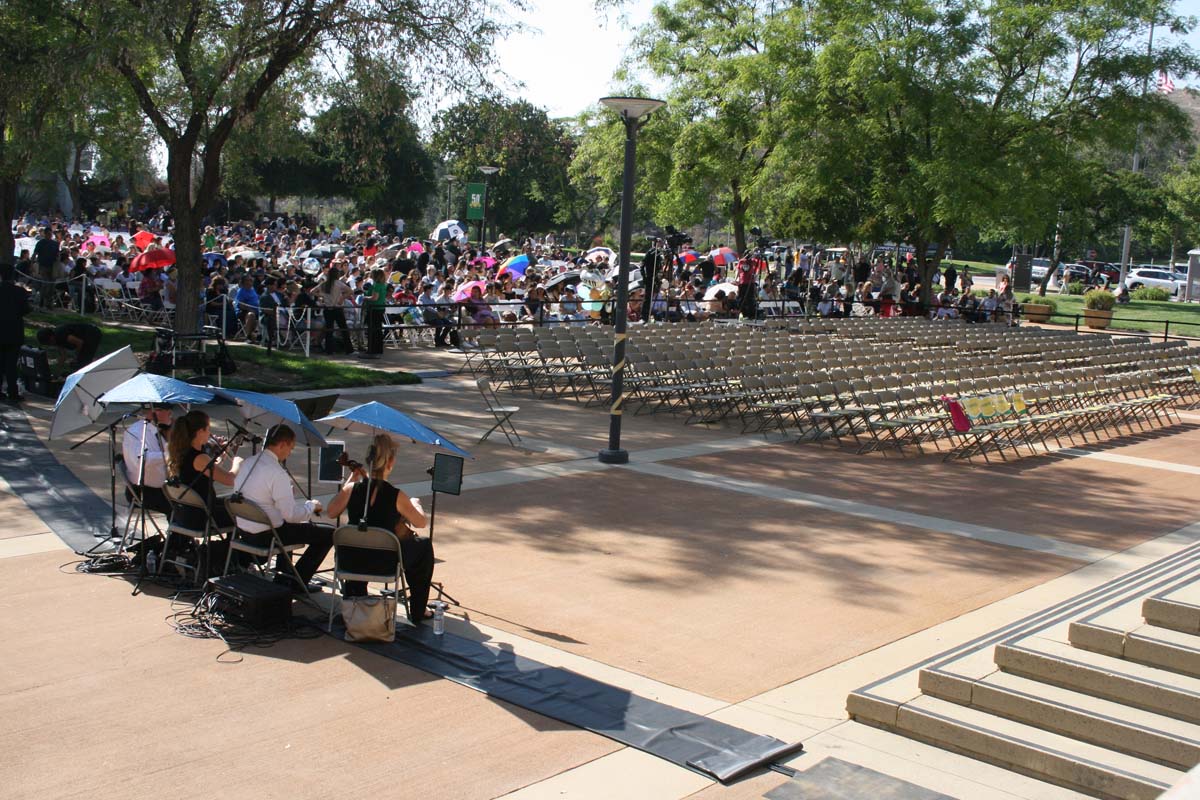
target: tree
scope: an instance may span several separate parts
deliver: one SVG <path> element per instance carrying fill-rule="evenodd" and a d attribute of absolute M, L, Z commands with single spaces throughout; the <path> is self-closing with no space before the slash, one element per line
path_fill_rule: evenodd
<path fill-rule="evenodd" d="M 783 95 L 782 76 L 768 56 L 768 47 L 795 44 L 776 39 L 776 3 L 771 0 L 676 0 L 654 6 L 653 21 L 639 32 L 633 53 L 659 77 L 671 80 L 668 112 L 678 129 L 672 150 L 672 171 L 664 191 L 656 197 L 655 214 L 678 225 L 694 225 L 704 220 L 715 197 L 733 225 L 736 250 L 746 250 L 746 231 L 756 189 L 778 141 L 780 117 L 774 110 Z"/>
<path fill-rule="evenodd" d="M 791 119 L 775 168 L 782 173 L 799 163 L 799 186 L 786 197 L 798 206 L 791 216 L 818 229 L 831 229 L 825 217 L 833 207 L 855 214 L 847 228 L 873 236 L 890 232 L 914 245 L 921 270 L 923 299 L 929 299 L 932 274 L 957 232 L 968 227 L 999 224 L 1020 232 L 1053 230 L 1059 199 L 1050 194 L 1070 182 L 1075 154 L 1103 145 L 1129 144 L 1138 123 L 1148 120 L 1181 124 L 1181 115 L 1160 97 L 1140 94 L 1143 76 L 1160 67 L 1185 75 L 1195 63 L 1188 49 L 1168 45 L 1148 57 L 1142 47 L 1147 19 L 1167 17 L 1161 5 L 1135 0 L 1062 0 L 1038 5 L 1018 0 L 955 0 L 951 2 L 885 0 L 871 4 L 830 3 L 789 10 L 794 24 L 806 26 L 823 45 L 815 57 L 785 48 L 780 53 L 791 90 L 785 104 Z M 1171 26 L 1186 31 L 1184 22 L 1176 19 Z M 936 253 L 926 259 L 927 245 Z"/>
<path fill-rule="evenodd" d="M 546 231 L 553 226 L 560 208 L 571 189 L 569 169 L 576 142 L 564 125 L 549 118 L 545 111 L 527 102 L 485 99 L 478 101 L 464 102 L 438 114 L 434 121 L 431 148 L 462 181 L 483 181 L 477 167 L 489 165 L 500 167 L 500 172 L 489 179 L 488 224 L 516 235 L 520 231 Z"/>
<path fill-rule="evenodd" d="M 111 66 L 123 79 L 166 150 L 170 205 L 174 216 L 179 285 L 176 325 L 179 330 L 192 331 L 198 326 L 202 268 L 200 225 L 216 201 L 221 185 L 223 152 L 238 124 L 256 111 L 273 88 L 307 58 L 324 49 L 335 64 L 343 53 L 371 51 L 398 64 L 418 63 L 422 74 L 468 80 L 464 65 L 479 66 L 489 60 L 489 45 L 498 28 L 490 15 L 490 4 L 459 0 L 409 0 L 400 4 L 384 0 L 248 0 L 236 4 L 212 0 L 160 0 L 149 14 L 141 0 L 80 0 L 72 21 L 105 43 L 105 51 L 112 54 Z"/>
<path fill-rule="evenodd" d="M 413 119 L 413 99 L 407 83 L 390 66 L 376 59 L 359 57 L 352 60 L 352 79 L 337 86 L 331 106 L 318 115 L 314 123 L 314 138 L 321 168 L 327 170 L 334 187 L 333 192 L 353 199 L 357 213 L 380 222 L 397 217 L 412 219 L 420 216 L 435 184 L 433 159 L 420 140 L 419 131 Z"/>
<path fill-rule="evenodd" d="M 6 0 L 0 9 L 0 118 L 0 260 L 11 260 L 15 242 L 8 221 L 17 216 L 17 187 L 34 156 L 43 145 L 41 138 L 48 119 L 58 110 L 63 87 L 86 83 L 91 52 L 82 33 L 68 22 L 65 12 L 67 3 L 59 0 Z"/>

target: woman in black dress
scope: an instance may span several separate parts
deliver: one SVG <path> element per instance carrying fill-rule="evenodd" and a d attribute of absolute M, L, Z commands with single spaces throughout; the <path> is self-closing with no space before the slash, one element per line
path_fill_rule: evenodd
<path fill-rule="evenodd" d="M 234 485 L 235 474 L 220 465 L 232 456 L 232 452 L 227 451 L 218 455 L 216 461 L 206 450 L 210 438 L 210 423 L 208 415 L 198 410 L 192 410 L 175 421 L 171 428 L 167 450 L 167 465 L 170 476 L 177 479 L 185 486 L 192 488 L 207 503 L 214 526 L 220 527 L 231 526 L 233 521 L 223 503 L 217 502 L 213 481 L 229 487 Z M 206 523 L 196 508 L 197 515 L 189 519 L 180 520 L 180 524 L 197 529 Z M 186 513 L 192 509 L 180 509 Z"/>
<path fill-rule="evenodd" d="M 404 571 L 409 587 L 410 621 L 417 624 L 433 615 L 426 609 L 434 568 L 434 556 L 431 539 L 415 536 L 414 529 L 426 527 L 426 519 L 419 500 L 410 498 L 387 480 L 395 464 L 396 454 L 395 444 L 389 435 L 377 435 L 373 441 L 373 452 L 369 464 L 370 482 L 364 469 L 355 469 L 350 478 L 328 505 L 325 514 L 334 518 L 345 512 L 351 524 L 357 524 L 365 518 L 366 524 L 393 532 L 400 540 Z M 395 556 L 381 551 L 349 547 L 339 547 L 337 555 L 339 566 L 345 570 L 381 574 L 394 572 L 396 565 Z M 342 593 L 344 597 L 366 596 L 367 592 L 366 582 L 345 580 Z M 367 499 L 368 485 L 370 492 L 369 503 Z"/>

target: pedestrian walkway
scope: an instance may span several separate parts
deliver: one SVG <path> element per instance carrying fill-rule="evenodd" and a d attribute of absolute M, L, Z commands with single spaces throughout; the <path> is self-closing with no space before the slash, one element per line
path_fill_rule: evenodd
<path fill-rule="evenodd" d="M 502 441 L 470 446 L 490 423 L 483 403 L 464 376 L 444 376 L 419 385 L 356 391 L 336 407 L 377 399 L 416 414 L 472 451 L 461 496 L 438 498 L 437 576 L 464 605 L 453 610 L 447 630 L 750 730 L 806 745 L 788 764 L 801 778 L 766 772 L 728 787 L 595 735 L 576 731 L 327 638 L 286 642 L 241 654 L 239 665 L 217 663 L 223 644 L 177 637 L 163 621 L 171 606 L 161 595 L 131 597 L 127 582 L 60 570 L 68 551 L 6 553 L 7 542 L 51 536 L 15 497 L 0 495 L 0 599 L 8 608 L 0 670 L 19 677 L 0 692 L 0 714 L 25 721 L 0 736 L 0 746 L 20 757 L 0 767 L 0 779 L 19 796 L 57 796 L 85 780 L 104 797 L 139 789 L 170 784 L 180 797 L 211 795 L 220 785 L 229 796 L 382 791 L 400 797 L 799 797 L 824 783 L 904 781 L 912 797 L 1067 798 L 1072 792 L 850 721 L 844 706 L 852 692 L 1165 557 L 1198 540 L 1191 490 L 1200 427 L 1185 425 L 1169 436 L 1106 443 L 1104 450 L 1058 453 L 991 468 L 913 456 L 901 462 L 810 445 L 778 444 L 649 414 L 624 420 L 629 466 L 601 466 L 593 454 L 607 443 L 607 412 L 522 398 L 531 449 L 514 451 Z M 100 438 L 66 456 L 67 441 L 48 445 L 101 498 L 107 494 L 108 473 Z M 428 492 L 428 452 L 405 448 L 393 479 L 417 497 Z M 49 408 L 34 403 L 28 411 L 34 430 L 45 437 Z M 366 735 L 387 743 L 369 759 L 357 745 Z M 172 741 L 204 742 L 184 760 Z M 299 450 L 290 465 L 303 485 L 305 465 Z M 347 435 L 351 454 L 366 450 L 364 438 Z M 162 697 L 188 699 L 166 715 Z M 112 749 L 113 736 L 139 746 Z"/>

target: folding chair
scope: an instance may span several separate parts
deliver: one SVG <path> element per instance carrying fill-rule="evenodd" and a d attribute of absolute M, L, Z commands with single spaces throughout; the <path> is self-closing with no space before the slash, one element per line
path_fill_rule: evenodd
<path fill-rule="evenodd" d="M 476 379 L 476 384 L 482 396 L 489 411 L 497 421 L 478 441 L 482 444 L 495 430 L 500 429 L 512 447 L 523 446 L 523 443 L 511 420 L 512 416 L 521 410 L 519 406 L 506 406 L 501 404 L 493 389 L 490 381 L 485 378 Z"/>
<path fill-rule="evenodd" d="M 202 497 L 193 489 L 180 483 L 175 479 L 164 484 L 164 492 L 172 508 L 172 514 L 165 533 L 163 546 L 159 561 L 159 574 L 168 562 L 167 555 L 172 536 L 181 536 L 197 541 L 200 546 L 207 546 L 214 536 L 230 533 L 234 530 L 233 526 L 218 526 L 214 524 L 210 510 Z M 203 528 L 188 527 L 181 518 L 187 510 L 198 511 L 204 515 L 205 523 Z M 203 573 L 199 562 L 195 565 L 172 558 L 169 562 L 186 571 L 191 570 L 198 581 Z"/>
<path fill-rule="evenodd" d="M 143 509 L 145 514 L 144 519 L 149 521 L 158 535 L 163 535 L 163 531 L 152 515 L 157 512 L 148 509 L 144 509 L 140 489 L 129 477 L 123 455 L 118 455 L 116 459 L 118 473 L 126 491 L 125 496 L 129 501 L 122 537 L 118 552 L 122 552 L 134 542 L 130 535 L 134 532 L 135 519 L 141 521 Z M 145 525 L 138 525 L 142 540 L 146 538 Z"/>
<path fill-rule="evenodd" d="M 348 580 L 384 584 L 385 593 L 389 584 L 395 587 L 395 594 L 409 617 L 408 591 L 403 569 L 403 559 L 400 540 L 390 530 L 358 524 L 341 526 L 333 532 L 334 569 L 333 573 L 334 589 L 339 596 L 342 590 L 340 582 Z M 348 547 L 396 554 L 395 573 L 379 573 L 357 572 L 341 568 L 339 561 L 339 548 Z M 327 630 L 331 630 L 335 611 L 339 605 L 336 601 L 330 604 Z"/>
<path fill-rule="evenodd" d="M 272 555 L 281 554 L 291 570 L 290 578 L 296 581 L 307 597 L 309 593 L 306 582 L 302 579 L 290 557 L 291 553 L 305 546 L 301 544 L 284 544 L 266 511 L 256 503 L 247 499 L 239 492 L 227 497 L 224 502 L 229 514 L 236 520 L 241 519 L 249 522 L 268 526 L 268 530 L 257 533 L 250 533 L 236 526 L 231 536 L 226 560 L 222 574 L 228 574 L 234 551 L 244 552 L 262 560 L 268 569 Z M 265 546 L 258 542 L 268 533 L 270 537 Z"/>

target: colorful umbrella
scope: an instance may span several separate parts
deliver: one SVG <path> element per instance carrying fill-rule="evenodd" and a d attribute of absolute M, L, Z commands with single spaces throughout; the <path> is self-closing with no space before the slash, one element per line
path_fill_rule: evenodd
<path fill-rule="evenodd" d="M 139 231 L 131 237 L 133 241 L 139 249 L 145 249 L 155 238 L 154 234 L 151 233 L 145 229 Z"/>
<path fill-rule="evenodd" d="M 682 264 L 690 264 L 696 262 L 699 258 L 699 253 L 694 250 L 684 250 L 677 254 L 677 257 Z"/>
<path fill-rule="evenodd" d="M 506 273 L 524 276 L 530 263 L 527 255 L 522 254 L 506 260 L 497 273 L 497 277 Z"/>
<path fill-rule="evenodd" d="M 708 256 L 712 259 L 717 266 L 727 266 L 736 263 L 737 259 L 737 255 L 735 251 L 727 247 L 719 247 L 709 252 Z"/>
<path fill-rule="evenodd" d="M 130 272 L 136 272 L 153 269 L 161 269 L 176 263 L 176 255 L 174 251 L 162 248 L 156 248 L 147 251 L 134 258 L 130 266 Z"/>
<path fill-rule="evenodd" d="M 482 280 L 477 280 L 462 285 L 455 293 L 453 297 L 456 302 L 463 302 L 470 299 L 471 288 L 478 287 L 483 294 L 487 289 L 487 282 Z"/>
<path fill-rule="evenodd" d="M 360 221 L 355 223 L 348 229 L 352 232 L 357 232 L 370 230 L 374 230 L 375 226 Z"/>

